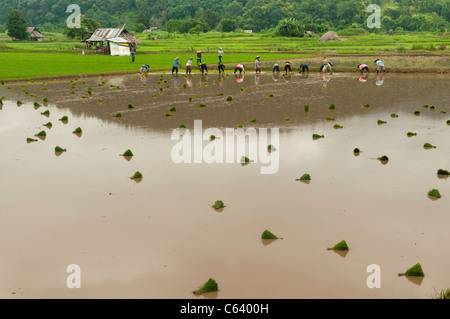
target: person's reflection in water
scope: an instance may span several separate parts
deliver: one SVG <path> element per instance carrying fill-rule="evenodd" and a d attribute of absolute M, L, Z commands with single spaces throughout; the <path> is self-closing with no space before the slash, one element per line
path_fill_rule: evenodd
<path fill-rule="evenodd" d="M 192 75 L 190 74 L 188 74 L 186 78 L 186 84 L 190 87 L 194 86 L 193 85 L 192 80 Z"/>
<path fill-rule="evenodd" d="M 275 72 L 272 74 L 272 78 L 274 82 L 277 82 L 279 79 L 279 72 Z"/>
<path fill-rule="evenodd" d="M 244 78 L 244 74 L 240 73 L 241 74 L 235 73 L 236 82 L 241 83 L 243 82 Z"/>
<path fill-rule="evenodd" d="M 284 75 L 284 78 L 285 82 L 290 82 L 291 78 L 291 76 L 288 72 L 288 74 Z"/>
<path fill-rule="evenodd" d="M 202 86 L 206 81 L 206 79 L 205 74 L 201 74 L 201 76 L 199 76 L 198 86 Z"/>
<path fill-rule="evenodd" d="M 258 88 L 260 80 L 260 78 L 261 74 L 259 73 L 255 75 L 255 86 Z"/>
<path fill-rule="evenodd" d="M 369 76 L 368 72 L 367 74 L 365 74 L 361 76 L 360 76 L 358 80 L 361 82 L 367 82 Z"/>
<path fill-rule="evenodd" d="M 177 75 L 176 73 L 173 77 L 173 84 L 174 88 L 178 89 L 179 87 L 178 73 Z"/>
<path fill-rule="evenodd" d="M 308 79 L 309 73 L 310 72 L 305 72 L 307 73 L 302 73 L 301 76 L 302 79 Z"/>
<path fill-rule="evenodd" d="M 382 86 L 384 82 L 384 78 L 385 74 L 383 71 L 383 73 L 379 72 L 381 73 L 378 73 L 376 79 L 375 86 Z"/>
<path fill-rule="evenodd" d="M 146 84 L 148 80 L 148 76 L 147 74 L 143 75 L 145 74 L 140 74 L 141 83 L 144 84 Z"/>
<path fill-rule="evenodd" d="M 222 86 L 225 79 L 225 73 L 220 73 L 218 78 L 219 86 Z"/>
<path fill-rule="evenodd" d="M 331 80 L 330 76 L 329 78 L 328 75 L 325 73 L 322 74 L 322 80 L 323 78 L 322 84 L 323 88 L 327 88 L 328 82 L 332 81 Z"/>

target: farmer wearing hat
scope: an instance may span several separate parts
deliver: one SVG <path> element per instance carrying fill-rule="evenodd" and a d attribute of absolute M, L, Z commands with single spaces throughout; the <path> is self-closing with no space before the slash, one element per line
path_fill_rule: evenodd
<path fill-rule="evenodd" d="M 260 62 L 260 58 L 261 57 L 257 56 L 255 62 L 255 70 L 257 74 L 258 72 L 261 73 L 261 67 L 260 69 L 261 64 Z"/>
<path fill-rule="evenodd" d="M 220 47 L 218 51 L 219 63 L 219 64 L 222 63 L 222 59 L 223 51 L 221 47 Z"/>
<path fill-rule="evenodd" d="M 178 73 L 178 69 L 180 65 L 179 58 L 180 57 L 176 57 L 173 63 L 172 71 L 172 75 L 175 70 L 177 75 Z"/>
<path fill-rule="evenodd" d="M 197 53 L 197 65 L 200 65 L 201 64 L 201 60 L 202 54 L 201 50 L 198 50 Z"/>

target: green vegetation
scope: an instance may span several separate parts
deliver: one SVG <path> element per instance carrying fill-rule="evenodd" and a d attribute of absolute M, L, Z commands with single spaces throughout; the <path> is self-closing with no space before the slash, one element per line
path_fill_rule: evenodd
<path fill-rule="evenodd" d="M 226 101 L 230 101 L 229 102 L 233 100 L 232 96 L 228 95 L 226 99 Z"/>
<path fill-rule="evenodd" d="M 237 125 L 236 129 L 237 128 L 240 129 L 238 128 L 243 128 L 243 127 L 241 124 Z"/>
<path fill-rule="evenodd" d="M 450 298 L 450 288 L 446 288 L 448 289 L 443 289 L 432 298 L 434 299 L 442 299 L 449 300 Z"/>
<path fill-rule="evenodd" d="M 241 163 L 247 163 L 245 164 L 250 163 L 250 161 L 248 157 L 242 156 L 240 162 Z"/>
<path fill-rule="evenodd" d="M 209 140 L 212 141 L 213 141 L 217 138 L 213 135 L 210 135 L 210 136 Z"/>
<path fill-rule="evenodd" d="M 193 96 L 189 96 L 188 99 L 190 103 L 193 99 Z"/>
<path fill-rule="evenodd" d="M 310 174 L 304 174 L 298 179 L 295 180 L 302 181 L 311 181 L 311 177 Z"/>
<path fill-rule="evenodd" d="M 194 291 L 194 294 L 200 294 L 218 291 L 218 285 L 216 281 L 214 279 L 210 278 L 202 285 L 202 286 L 197 289 L 199 290 Z"/>
<path fill-rule="evenodd" d="M 430 109 L 431 110 L 435 110 L 435 106 L 431 106 Z"/>
<path fill-rule="evenodd" d="M 445 114 L 448 113 L 444 110 L 441 110 L 440 112 L 441 114 Z"/>
<path fill-rule="evenodd" d="M 130 157 L 134 156 L 134 155 L 130 149 L 128 149 L 121 155 L 126 157 Z"/>
<path fill-rule="evenodd" d="M 254 123 L 256 122 L 256 118 L 254 118 L 249 121 L 249 122 Z"/>
<path fill-rule="evenodd" d="M 386 162 L 390 159 L 385 155 L 382 156 L 377 159 L 381 161 L 383 162 Z"/>
<path fill-rule="evenodd" d="M 267 230 L 264 230 L 264 231 L 261 236 L 261 239 L 278 239 L 278 237 L 271 232 Z"/>
<path fill-rule="evenodd" d="M 40 132 L 35 135 L 35 136 L 42 137 L 46 137 L 47 135 L 45 131 L 40 131 Z"/>
<path fill-rule="evenodd" d="M 315 133 L 312 135 L 313 139 L 317 139 L 324 138 L 324 135 L 315 134 Z"/>
<path fill-rule="evenodd" d="M 133 179 L 142 179 L 143 177 L 143 175 L 138 171 L 134 172 L 136 173 L 130 178 Z"/>
<path fill-rule="evenodd" d="M 437 147 L 429 143 L 425 143 L 423 146 L 425 149 L 435 148 Z"/>
<path fill-rule="evenodd" d="M 421 263 L 418 263 L 416 264 L 407 270 L 405 271 L 407 272 L 398 274 L 400 276 L 417 276 L 421 277 L 425 276 L 425 275 L 420 264 Z"/>
<path fill-rule="evenodd" d="M 41 100 L 45 103 L 49 102 L 48 101 L 48 98 L 46 97 L 45 97 Z"/>
<path fill-rule="evenodd" d="M 103 99 L 102 98 L 98 98 L 98 102 L 101 103 L 103 102 Z"/>
<path fill-rule="evenodd" d="M 417 133 L 409 132 L 407 134 L 408 137 L 417 136 Z"/>
<path fill-rule="evenodd" d="M 269 98 L 273 98 L 275 96 L 273 94 L 269 94 L 268 96 Z"/>
<path fill-rule="evenodd" d="M 50 129 L 51 129 L 53 125 L 51 124 L 53 123 L 49 122 L 47 123 L 42 125 L 44 126 Z"/>
<path fill-rule="evenodd" d="M 206 107 L 206 104 L 202 103 L 201 104 L 200 102 L 199 107 L 202 108 Z"/>
<path fill-rule="evenodd" d="M 277 149 L 273 146 L 275 145 L 269 144 L 267 147 L 268 152 L 272 152 L 273 151 Z"/>
<path fill-rule="evenodd" d="M 37 142 L 39 140 L 36 139 L 28 138 L 26 139 L 27 143 Z"/>
<path fill-rule="evenodd" d="M 395 113 L 393 113 L 389 116 L 391 116 L 391 118 L 398 118 L 398 115 Z"/>
<path fill-rule="evenodd" d="M 421 112 L 417 110 L 418 111 L 414 111 L 414 115 L 418 116 L 422 113 Z"/>
<path fill-rule="evenodd" d="M 18 107 L 19 106 L 20 106 L 24 103 L 19 100 L 17 102 Z"/>
<path fill-rule="evenodd" d="M 382 120 L 378 120 L 377 123 L 379 125 L 386 124 L 387 122 Z"/>
<path fill-rule="evenodd" d="M 224 204 L 222 200 L 217 200 L 212 207 L 216 209 L 221 209 L 227 206 L 224 205 Z"/>
<path fill-rule="evenodd" d="M 240 92 L 244 92 L 246 90 L 244 88 L 240 88 Z"/>
<path fill-rule="evenodd" d="M 309 112 L 310 108 L 310 106 L 308 105 L 304 105 L 304 108 L 305 112 Z"/>
<path fill-rule="evenodd" d="M 40 107 L 41 105 L 38 102 L 34 102 L 34 107 L 38 108 L 37 107 Z M 1 100 L 0 100 L 1 101 Z M 0 103 L 1 103 L 1 102 Z"/>
<path fill-rule="evenodd" d="M 167 113 L 165 114 L 166 118 L 174 116 L 172 115 L 174 114 Z"/>
<path fill-rule="evenodd" d="M 334 118 L 328 117 L 325 119 L 328 121 L 334 121 Z"/>
<path fill-rule="evenodd" d="M 437 198 L 441 198 L 441 194 L 440 194 L 439 190 L 435 189 L 433 189 L 428 192 L 428 196 Z"/>
<path fill-rule="evenodd" d="M 59 120 L 63 122 L 68 122 L 68 116 L 64 116 L 60 119 Z"/>
<path fill-rule="evenodd" d="M 423 105 L 422 108 L 428 109 L 429 106 L 427 105 Z"/>
<path fill-rule="evenodd" d="M 58 146 L 56 146 L 55 149 L 55 153 L 60 153 L 68 151 L 67 150 L 62 148 Z"/>
<path fill-rule="evenodd" d="M 450 174 L 450 172 L 446 170 L 442 169 L 439 169 L 437 172 L 438 175 L 444 175 L 449 176 Z"/>
<path fill-rule="evenodd" d="M 359 154 L 360 153 L 360 149 L 358 148 L 356 148 L 352 151 L 356 154 Z"/>
<path fill-rule="evenodd" d="M 118 118 L 122 116 L 123 115 L 119 112 L 115 114 L 112 116 Z"/>
<path fill-rule="evenodd" d="M 50 111 L 48 110 L 45 111 L 40 114 L 46 116 L 48 117 L 50 115 Z"/>
<path fill-rule="evenodd" d="M 334 124 L 333 127 L 336 129 L 340 129 L 344 127 L 338 124 Z"/>
<path fill-rule="evenodd" d="M 329 109 L 330 110 L 335 110 L 336 108 L 334 104 L 330 104 Z"/>
<path fill-rule="evenodd" d="M 179 126 L 179 128 L 186 128 L 185 124 L 181 123 Z"/>
<path fill-rule="evenodd" d="M 287 122 L 290 121 L 290 117 L 285 117 L 285 121 Z"/>
<path fill-rule="evenodd" d="M 342 240 L 333 247 L 331 248 L 326 248 L 329 250 L 346 251 L 350 250 L 349 249 L 349 248 L 345 240 Z"/>
<path fill-rule="evenodd" d="M 78 127 L 72 132 L 75 134 L 82 134 L 82 129 L 79 127 Z"/>
<path fill-rule="evenodd" d="M 171 112 L 176 112 L 177 108 L 176 110 L 176 107 L 172 107 L 168 110 Z"/>
<path fill-rule="evenodd" d="M 127 108 L 128 106 L 128 109 L 134 109 L 134 108 L 133 104 L 128 104 Z"/>
<path fill-rule="evenodd" d="M 448 125 L 450 125 L 450 120 L 447 120 L 446 123 Z"/>

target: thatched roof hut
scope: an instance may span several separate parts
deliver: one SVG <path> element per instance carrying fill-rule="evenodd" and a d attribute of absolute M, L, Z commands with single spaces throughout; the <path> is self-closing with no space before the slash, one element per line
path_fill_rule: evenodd
<path fill-rule="evenodd" d="M 342 40 L 342 38 L 340 38 L 336 32 L 332 31 L 328 31 L 318 40 L 322 42 L 329 41 Z"/>
<path fill-rule="evenodd" d="M 35 27 L 27 27 L 27 31 L 30 35 L 30 39 L 33 40 L 42 41 L 42 40 L 44 37 L 39 30 Z"/>

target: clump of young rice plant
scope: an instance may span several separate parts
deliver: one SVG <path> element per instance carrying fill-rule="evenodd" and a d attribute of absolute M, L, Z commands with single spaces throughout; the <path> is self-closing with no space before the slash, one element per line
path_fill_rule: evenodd
<path fill-rule="evenodd" d="M 405 273 L 399 273 L 398 276 L 417 276 L 421 277 L 425 276 L 425 275 L 421 266 L 420 263 L 418 263 L 413 266 L 405 271 Z"/>
<path fill-rule="evenodd" d="M 331 248 L 327 248 L 327 250 L 345 251 L 346 251 L 350 250 L 345 240 L 343 240 L 341 241 Z"/>

